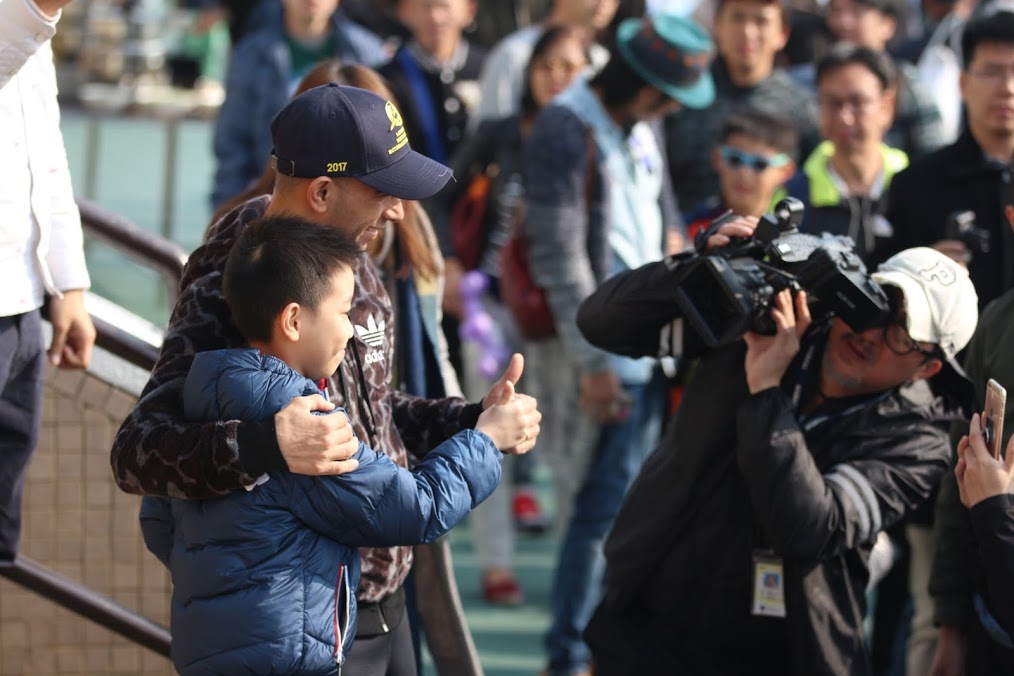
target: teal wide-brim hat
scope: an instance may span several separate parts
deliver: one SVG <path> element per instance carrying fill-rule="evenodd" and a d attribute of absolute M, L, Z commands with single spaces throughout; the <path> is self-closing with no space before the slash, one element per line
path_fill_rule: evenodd
<path fill-rule="evenodd" d="M 621 22 L 617 30 L 617 43 L 619 51 L 628 64 L 650 84 L 688 108 L 707 108 L 715 98 L 714 84 L 709 69 L 713 44 L 705 30 L 692 20 L 674 15 L 659 14 L 651 18 L 631 18 Z"/>

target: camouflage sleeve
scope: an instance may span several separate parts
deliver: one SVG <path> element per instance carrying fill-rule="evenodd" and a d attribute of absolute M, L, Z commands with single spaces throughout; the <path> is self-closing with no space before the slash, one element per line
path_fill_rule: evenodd
<path fill-rule="evenodd" d="M 221 269 L 232 245 L 238 222 L 247 222 L 264 210 L 252 210 L 248 203 L 226 217 L 236 219 L 227 226 L 216 229 L 211 240 L 193 254 L 184 273 L 180 297 L 173 311 L 159 358 L 138 401 L 122 424 L 113 442 L 110 461 L 116 483 L 125 492 L 146 495 L 203 499 L 238 489 L 269 469 L 286 466 L 277 445 L 272 423 L 242 423 L 235 421 L 200 423 L 185 422 L 181 390 L 196 352 L 242 345 L 242 339 L 229 319 L 228 308 L 221 294 Z"/>
<path fill-rule="evenodd" d="M 463 429 L 470 429 L 474 427 L 481 411 L 481 403 L 471 403 L 461 398 L 453 397 L 438 399 L 428 399 L 408 394 L 399 390 L 391 390 L 390 395 L 394 423 L 408 451 L 417 457 L 422 457 L 430 450 Z"/>

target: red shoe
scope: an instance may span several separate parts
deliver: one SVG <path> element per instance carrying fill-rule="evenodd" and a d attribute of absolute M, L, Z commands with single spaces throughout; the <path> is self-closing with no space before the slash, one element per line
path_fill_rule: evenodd
<path fill-rule="evenodd" d="M 542 534 L 549 529 L 550 524 L 543 512 L 539 502 L 534 492 L 526 488 L 515 489 L 513 500 L 513 513 L 515 521 L 515 527 L 518 532 L 533 534 Z"/>
<path fill-rule="evenodd" d="M 482 596 L 486 602 L 494 605 L 509 606 L 518 606 L 522 604 L 524 599 L 523 593 L 517 581 L 512 577 L 508 577 L 495 582 L 484 579 L 482 583 Z"/>

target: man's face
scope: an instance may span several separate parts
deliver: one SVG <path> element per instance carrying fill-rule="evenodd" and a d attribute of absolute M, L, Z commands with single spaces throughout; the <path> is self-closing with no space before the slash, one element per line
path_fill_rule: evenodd
<path fill-rule="evenodd" d="M 282 0 L 283 9 L 286 15 L 301 25 L 308 25 L 327 20 L 334 14 L 340 4 L 340 0 Z"/>
<path fill-rule="evenodd" d="M 773 68 L 775 56 L 786 44 L 789 32 L 783 21 L 781 9 L 777 3 L 760 0 L 725 0 L 718 10 L 714 20 L 714 38 L 718 53 L 722 56 L 732 74 L 761 79 L 769 74 Z"/>
<path fill-rule="evenodd" d="M 556 0 L 560 3 L 566 5 L 563 12 L 565 16 L 582 17 L 577 23 L 583 26 L 590 27 L 593 31 L 598 31 L 606 27 L 613 18 L 619 6 L 619 0 Z"/>
<path fill-rule="evenodd" d="M 677 111 L 681 108 L 681 104 L 652 86 L 643 87 L 632 103 L 630 109 L 630 117 L 635 121 L 650 121 Z"/>
<path fill-rule="evenodd" d="M 885 91 L 879 79 L 866 67 L 860 64 L 849 64 L 826 72 L 818 84 L 819 123 L 822 137 L 834 143 L 836 151 L 848 154 L 871 149 L 882 141 L 892 122 L 894 109 L 894 91 Z"/>
<path fill-rule="evenodd" d="M 852 0 L 831 0 L 828 6 L 827 21 L 828 27 L 836 42 L 847 42 L 867 47 L 875 51 L 884 51 L 888 42 L 894 34 L 897 26 L 896 19 L 868 5 Z"/>
<path fill-rule="evenodd" d="M 443 45 L 456 42 L 461 39 L 462 31 L 473 21 L 475 14 L 475 3 L 471 0 L 402 0 L 398 3 L 400 19 L 410 30 L 415 38 L 426 51 L 435 52 Z"/>
<path fill-rule="evenodd" d="M 1014 45 L 1001 43 L 980 43 L 974 52 L 970 62 L 960 76 L 960 86 L 971 131 L 977 136 L 1006 137 L 1014 133 Z"/>
<path fill-rule="evenodd" d="M 925 352 L 932 352 L 936 346 L 928 343 L 912 341 L 905 328 L 906 320 L 903 309 L 896 312 L 892 325 L 887 328 L 881 327 L 873 328 L 857 333 L 844 322 L 836 317 L 832 322 L 822 364 L 822 375 L 829 378 L 839 389 L 840 396 L 852 396 L 884 391 L 912 380 L 927 378 L 935 374 L 941 366 L 941 360 L 928 357 L 912 347 L 917 346 Z M 900 300 L 900 292 L 888 286 L 887 291 Z"/>
<path fill-rule="evenodd" d="M 331 225 L 355 238 L 358 243 L 365 247 L 367 243 L 379 236 L 389 221 L 400 222 L 404 216 L 404 208 L 400 199 L 383 193 L 353 178 L 331 178 L 335 190 L 329 192 L 327 207 L 322 222 Z"/>
<path fill-rule="evenodd" d="M 299 328 L 300 334 L 298 341 L 294 343 L 289 357 L 290 365 L 301 374 L 314 380 L 328 377 L 336 372 L 345 355 L 347 344 L 354 334 L 352 324 L 348 316 L 352 303 L 354 288 L 354 276 L 351 269 L 343 268 L 332 273 L 330 292 L 315 309 L 301 308 Z"/>
<path fill-rule="evenodd" d="M 723 199 L 727 207 L 738 215 L 757 216 L 763 215 L 769 208 L 776 190 L 794 173 L 795 165 L 787 156 L 759 139 L 743 134 L 731 134 L 721 146 L 713 151 L 712 161 L 718 175 Z"/>

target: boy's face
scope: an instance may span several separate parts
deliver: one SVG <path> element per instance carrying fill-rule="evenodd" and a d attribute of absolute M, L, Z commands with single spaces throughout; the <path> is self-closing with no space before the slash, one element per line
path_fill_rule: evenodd
<path fill-rule="evenodd" d="M 399 0 L 399 17 L 423 48 L 428 51 L 437 51 L 440 46 L 460 40 L 462 31 L 472 22 L 475 16 L 475 3 L 471 0 Z"/>
<path fill-rule="evenodd" d="M 835 152 L 854 153 L 864 150 L 868 151 L 879 144 L 892 123 L 894 111 L 894 91 L 885 91 L 879 79 L 864 65 L 853 63 L 828 71 L 818 84 L 818 98 L 820 129 L 823 138 L 835 144 Z"/>
<path fill-rule="evenodd" d="M 722 146 L 713 150 L 712 163 L 718 174 L 722 196 L 726 206 L 738 215 L 759 216 L 768 211 L 775 193 L 794 173 L 795 165 L 787 156 L 759 139 L 743 134 L 731 134 Z"/>
<path fill-rule="evenodd" d="M 773 67 L 775 56 L 787 43 L 788 31 L 784 23 L 779 3 L 762 0 L 726 0 L 720 5 L 714 20 L 714 37 L 718 53 L 722 56 L 731 72 L 748 77 L 754 75 L 764 78 Z"/>
<path fill-rule="evenodd" d="M 354 329 L 348 316 L 352 303 L 354 288 L 354 276 L 351 269 L 343 268 L 331 274 L 331 290 L 316 309 L 302 308 L 300 315 L 299 339 L 293 344 L 289 363 L 296 371 L 314 380 L 329 377 L 336 372 L 345 355 L 347 343 L 354 336 Z"/>

